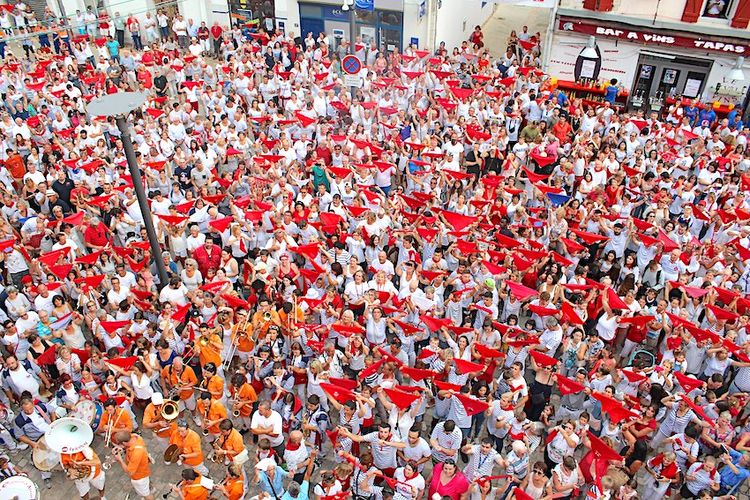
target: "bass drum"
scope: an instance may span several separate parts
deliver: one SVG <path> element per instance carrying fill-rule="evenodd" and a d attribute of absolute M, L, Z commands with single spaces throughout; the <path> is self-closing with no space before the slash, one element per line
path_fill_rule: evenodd
<path fill-rule="evenodd" d="M 47 443 L 45 435 L 37 441 L 38 446 L 32 451 L 32 459 L 35 467 L 41 471 L 48 472 L 59 466 L 61 469 L 60 460 L 60 454 L 50 449 Z M 7 497 L 0 495 L 0 498 L 14 498 L 12 497 Z"/>
<path fill-rule="evenodd" d="M 35 483 L 30 479 L 24 476 L 13 476 L 0 482 L 0 498 L 4 499 L 27 500 L 40 500 L 40 495 L 39 490 Z"/>
<path fill-rule="evenodd" d="M 81 399 L 76 405 L 73 411 L 68 415 L 71 417 L 77 418 L 89 424 L 92 431 L 96 432 L 102 418 L 103 412 L 103 405 L 97 401 L 94 401 L 86 399 Z"/>

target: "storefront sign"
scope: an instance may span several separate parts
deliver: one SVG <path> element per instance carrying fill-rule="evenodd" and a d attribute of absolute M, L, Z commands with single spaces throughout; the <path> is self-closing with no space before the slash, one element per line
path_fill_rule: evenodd
<path fill-rule="evenodd" d="M 323 18 L 330 19 L 349 20 L 349 11 L 343 11 L 340 7 L 322 6 L 322 10 Z"/>
<path fill-rule="evenodd" d="M 565 32 L 572 32 L 590 35 L 616 38 L 636 43 L 689 48 L 705 51 L 716 52 L 727 54 L 750 54 L 750 46 L 741 43 L 723 42 L 703 39 L 699 37 L 692 37 L 683 35 L 669 34 L 669 32 L 645 31 L 634 30 L 623 27 L 617 28 L 579 21 L 568 18 L 559 18 L 558 30 Z"/>
<path fill-rule="evenodd" d="M 514 5 L 528 7 L 553 8 L 558 0 L 494 0 L 495 3 L 501 4 Z"/>

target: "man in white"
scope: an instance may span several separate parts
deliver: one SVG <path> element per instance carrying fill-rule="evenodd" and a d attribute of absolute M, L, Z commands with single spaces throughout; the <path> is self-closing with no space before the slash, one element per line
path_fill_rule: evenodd
<path fill-rule="evenodd" d="M 258 440 L 265 438 L 269 439 L 271 445 L 279 456 L 283 456 L 284 452 L 284 437 L 282 431 L 282 418 L 280 414 L 271 408 L 271 401 L 265 400 L 259 403 L 258 409 L 253 415 L 251 421 L 251 432 L 258 437 Z"/>
<path fill-rule="evenodd" d="M 304 441 L 304 436 L 302 432 L 298 430 L 294 430 L 289 433 L 289 438 L 284 451 L 283 457 L 288 467 L 288 472 L 295 476 L 295 481 L 302 483 L 302 481 L 297 481 L 297 476 L 302 479 L 311 457 Z"/>
<path fill-rule="evenodd" d="M 397 450 L 397 456 L 400 463 L 415 462 L 419 473 L 423 472 L 425 463 L 429 461 L 432 455 L 430 445 L 425 439 L 421 437 L 419 431 L 412 427 L 408 434 L 405 448 L 401 450 Z"/>

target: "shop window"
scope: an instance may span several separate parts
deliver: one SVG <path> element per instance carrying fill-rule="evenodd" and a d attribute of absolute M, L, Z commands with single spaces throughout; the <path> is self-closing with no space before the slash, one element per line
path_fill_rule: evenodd
<path fill-rule="evenodd" d="M 385 25 L 401 27 L 403 22 L 403 13 L 399 12 L 391 11 L 379 11 L 380 18 L 380 22 Z"/>
<path fill-rule="evenodd" d="M 733 0 L 706 0 L 706 2 L 702 16 L 706 18 L 719 19 L 728 19 Z"/>
<path fill-rule="evenodd" d="M 355 10 L 356 17 L 356 21 L 361 23 L 370 24 L 376 24 L 376 15 L 374 11 L 369 11 L 358 9 Z"/>

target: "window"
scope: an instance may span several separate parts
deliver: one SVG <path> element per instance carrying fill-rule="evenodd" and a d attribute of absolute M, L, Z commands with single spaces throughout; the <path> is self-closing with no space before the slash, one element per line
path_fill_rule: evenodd
<path fill-rule="evenodd" d="M 703 17 L 718 19 L 728 19 L 731 6 L 733 0 L 706 0 L 706 4 L 703 13 Z"/>

